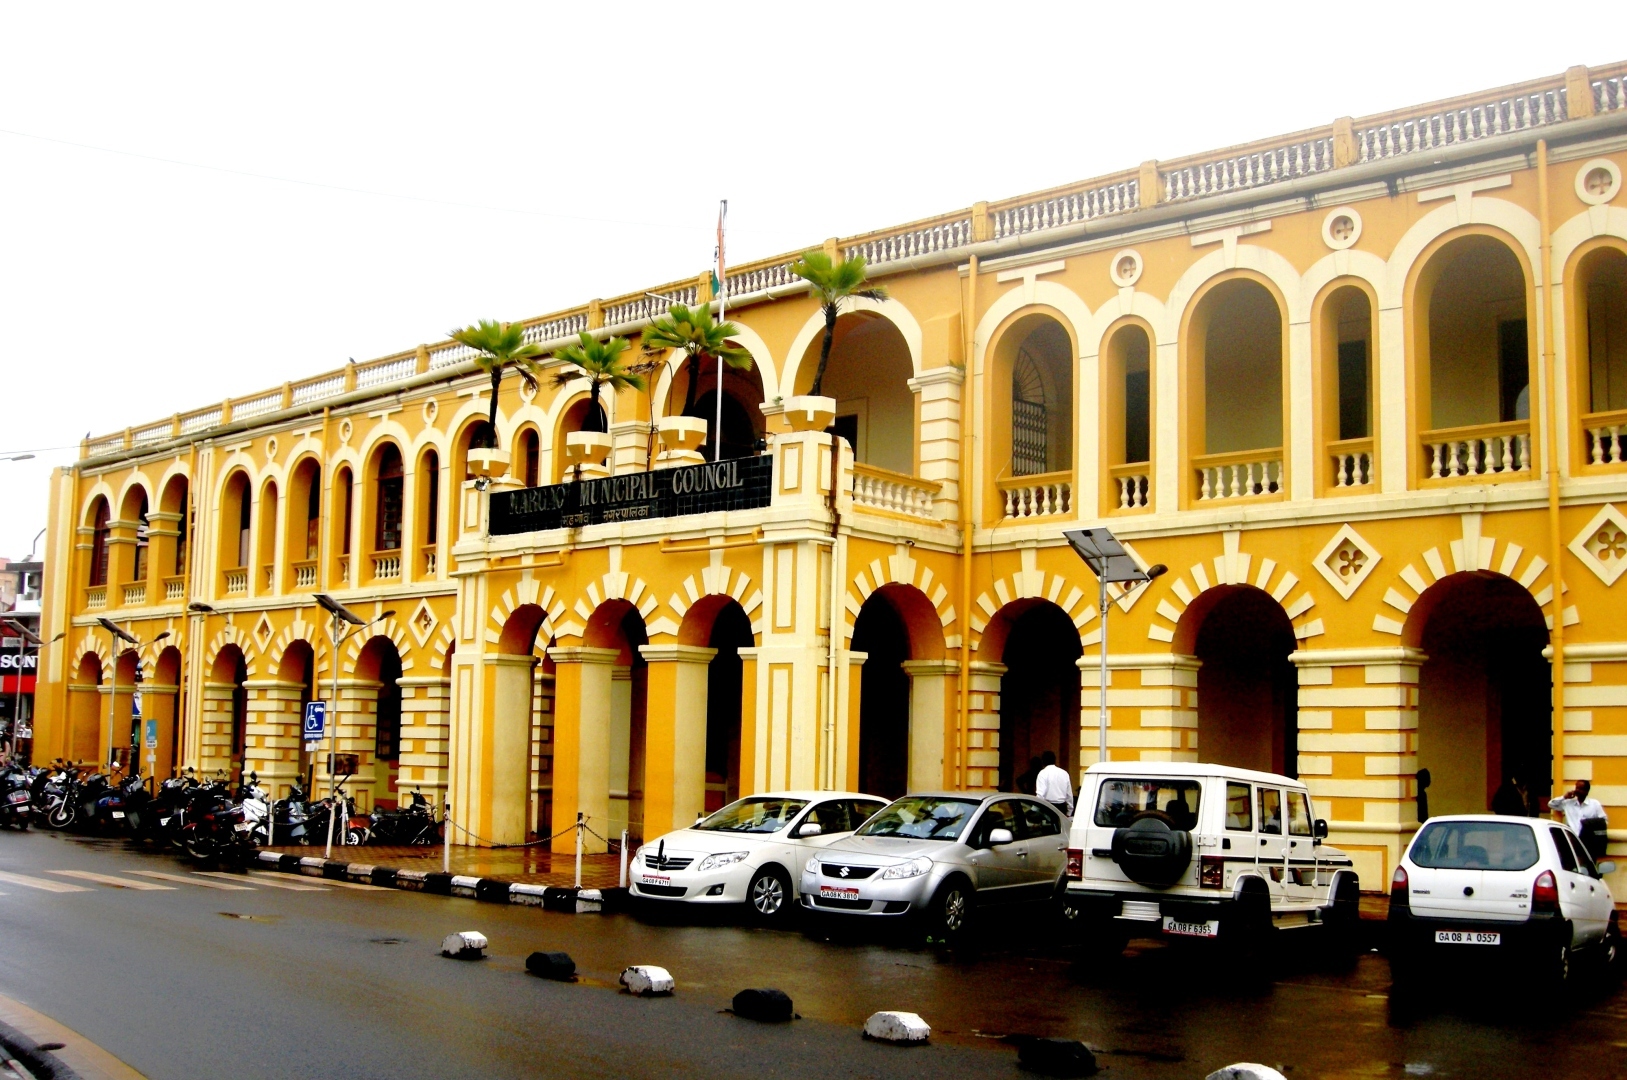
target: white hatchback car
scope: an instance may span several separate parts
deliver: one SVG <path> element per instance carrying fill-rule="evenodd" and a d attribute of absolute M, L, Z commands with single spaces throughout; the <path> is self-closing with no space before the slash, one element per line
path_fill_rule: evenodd
<path fill-rule="evenodd" d="M 750 915 L 762 922 L 784 919 L 797 903 L 795 888 L 807 859 L 828 844 L 845 837 L 886 804 L 886 800 L 856 792 L 792 791 L 748 796 L 726 806 L 692 826 L 668 833 L 642 845 L 629 866 L 629 895 L 646 900 L 708 904 L 748 904 Z"/>
<path fill-rule="evenodd" d="M 1410 990 L 1435 968 L 1424 960 L 1452 956 L 1505 966 L 1511 959 L 1535 967 L 1533 974 L 1550 987 L 1569 978 L 1573 958 L 1591 956 L 1609 967 L 1621 949 L 1614 899 L 1602 876 L 1614 870 L 1614 863 L 1596 864 L 1567 825 L 1550 820 L 1488 815 L 1453 815 L 1431 818 L 1416 834 L 1393 875 L 1388 922 L 1392 975 L 1398 990 Z"/>

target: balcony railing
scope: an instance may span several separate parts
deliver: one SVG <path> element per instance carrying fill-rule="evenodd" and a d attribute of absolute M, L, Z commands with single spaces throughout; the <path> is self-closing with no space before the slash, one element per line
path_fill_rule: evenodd
<path fill-rule="evenodd" d="M 1266 497 L 1281 497 L 1284 492 L 1283 457 L 1281 447 L 1197 456 L 1192 459 L 1196 484 L 1194 502 L 1200 502 Z"/>
<path fill-rule="evenodd" d="M 1332 489 L 1335 494 L 1347 493 L 1340 489 L 1369 488 L 1374 480 L 1373 462 L 1374 442 L 1370 437 L 1337 441 L 1328 444 L 1327 451 L 1332 464 Z"/>
<path fill-rule="evenodd" d="M 248 576 L 249 572 L 247 568 L 236 568 L 223 571 L 224 593 L 229 596 L 236 595 L 246 595 L 248 588 Z"/>
<path fill-rule="evenodd" d="M 339 578 L 340 583 L 347 586 L 351 584 L 350 564 L 351 562 L 349 554 L 341 555 L 338 560 Z"/>
<path fill-rule="evenodd" d="M 1111 466 L 1108 473 L 1112 482 L 1111 497 L 1116 499 L 1115 510 L 1121 512 L 1144 510 L 1150 506 L 1152 490 L 1151 479 L 1152 475 L 1149 462 L 1136 462 Z"/>
<path fill-rule="evenodd" d="M 1013 520 L 1070 514 L 1074 511 L 1072 485 L 1073 475 L 1070 470 L 1002 479 L 996 482 L 1001 495 L 1004 519 Z"/>
<path fill-rule="evenodd" d="M 1531 479 L 1531 425 L 1527 419 L 1494 424 L 1467 426 L 1427 431 L 1422 434 L 1423 472 L 1427 481 L 1476 479 L 1494 482 Z"/>
<path fill-rule="evenodd" d="M 167 577 L 163 579 L 165 601 L 177 601 L 183 599 L 185 592 L 185 576 L 177 576 Z"/>
<path fill-rule="evenodd" d="M 264 591 L 269 592 L 273 591 L 275 582 L 275 564 L 267 564 L 262 566 L 262 587 Z"/>
<path fill-rule="evenodd" d="M 420 546 L 420 573 L 423 578 L 433 578 L 437 571 L 437 545 L 433 544 Z"/>
<path fill-rule="evenodd" d="M 1596 466 L 1619 465 L 1627 462 L 1627 410 L 1585 414 L 1581 419 L 1587 442 L 1587 463 Z"/>
<path fill-rule="evenodd" d="M 296 562 L 292 564 L 293 573 L 294 589 L 299 590 L 310 590 L 316 588 L 317 576 L 317 562 L 313 560 Z"/>
<path fill-rule="evenodd" d="M 853 499 L 856 507 L 892 512 L 932 520 L 934 500 L 941 489 L 940 483 L 862 463 L 855 462 L 853 466 Z"/>
<path fill-rule="evenodd" d="M 86 610 L 102 610 L 106 608 L 106 586 L 91 586 L 86 589 Z"/>
<path fill-rule="evenodd" d="M 122 587 L 122 605 L 126 607 L 141 606 L 146 603 L 147 587 L 145 582 L 126 583 Z"/>
<path fill-rule="evenodd" d="M 396 550 L 375 553 L 372 557 L 373 576 L 374 580 L 399 580 L 401 576 L 401 551 Z"/>

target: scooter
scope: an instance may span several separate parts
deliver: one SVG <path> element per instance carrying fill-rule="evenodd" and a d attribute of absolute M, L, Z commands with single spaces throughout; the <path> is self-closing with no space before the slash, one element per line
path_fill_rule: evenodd
<path fill-rule="evenodd" d="M 10 766 L 0 776 L 0 826 L 26 831 L 29 825 L 30 805 L 30 783 L 32 778 L 28 770 L 15 766 Z"/>
<path fill-rule="evenodd" d="M 409 806 L 395 811 L 382 811 L 375 809 L 371 816 L 373 840 L 380 844 L 414 846 L 429 846 L 441 842 L 440 827 L 434 816 L 433 809 L 421 792 L 414 790 Z"/>

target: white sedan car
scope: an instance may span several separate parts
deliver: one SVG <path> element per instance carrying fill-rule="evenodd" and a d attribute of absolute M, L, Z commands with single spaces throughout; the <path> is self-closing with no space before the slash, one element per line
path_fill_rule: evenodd
<path fill-rule="evenodd" d="M 797 903 L 796 885 L 808 858 L 833 841 L 844 838 L 886 804 L 886 800 L 855 792 L 791 791 L 748 796 L 726 806 L 693 826 L 663 835 L 642 845 L 629 866 L 630 895 L 646 900 L 714 904 L 748 903 L 751 916 L 764 923 L 784 919 Z"/>

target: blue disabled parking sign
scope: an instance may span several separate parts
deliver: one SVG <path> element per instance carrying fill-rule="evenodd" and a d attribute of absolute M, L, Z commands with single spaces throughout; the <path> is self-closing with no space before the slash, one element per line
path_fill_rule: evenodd
<path fill-rule="evenodd" d="M 324 737 L 325 729 L 325 701 L 312 701 L 306 704 L 303 725 L 303 736 L 305 740 L 310 741 L 319 740 Z"/>

